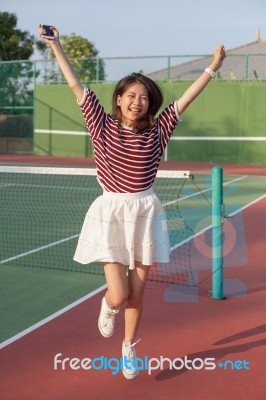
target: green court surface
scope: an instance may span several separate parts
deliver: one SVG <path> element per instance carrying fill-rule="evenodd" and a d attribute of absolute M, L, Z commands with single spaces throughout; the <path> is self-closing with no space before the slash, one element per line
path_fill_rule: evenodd
<path fill-rule="evenodd" d="M 11 196 L 5 204 L 3 219 L 0 229 L 1 236 L 5 241 L 2 247 L 1 260 L 14 257 L 10 262 L 0 264 L 0 291 L 1 295 L 0 308 L 0 343 L 7 340 L 79 299 L 98 288 L 104 284 L 104 276 L 100 275 L 81 272 L 70 267 L 66 270 L 59 270 L 60 266 L 55 268 L 49 266 L 38 268 L 31 266 L 32 253 L 17 259 L 17 255 L 42 245 L 40 232 L 44 231 L 50 235 L 50 242 L 54 244 L 58 240 L 66 237 L 66 233 L 56 229 L 51 230 L 46 221 L 51 217 L 56 228 L 63 215 L 72 212 L 76 207 L 77 200 L 83 196 L 86 206 L 82 205 L 83 212 L 74 213 L 75 222 L 67 233 L 68 239 L 77 236 L 88 204 L 87 192 L 77 188 L 78 183 L 75 183 L 76 198 L 66 201 L 66 182 L 63 177 L 60 181 L 62 186 L 56 187 L 54 182 L 49 183 L 33 182 L 31 187 L 29 183 L 18 184 L 14 182 L 1 184 L 1 199 L 10 191 Z M 211 209 L 211 174 L 195 174 L 195 180 L 196 186 L 191 182 L 184 186 L 181 194 L 182 216 L 193 232 L 197 233 L 197 227 L 200 221 L 206 219 L 206 227 L 210 223 Z M 225 214 L 228 215 L 241 212 L 244 207 L 249 206 L 266 193 L 266 177 L 259 176 L 235 175 L 224 175 L 224 192 Z M 35 233 L 37 243 L 29 245 L 27 221 L 30 214 L 37 212 L 30 209 L 28 201 L 32 196 L 30 190 L 33 190 L 34 196 L 38 195 L 38 189 L 40 189 L 38 200 L 39 206 L 38 210 L 46 205 L 46 215 L 41 214 L 41 223 Z M 54 255 L 59 251 L 64 253 L 68 263 L 72 262 L 76 240 L 71 240 L 53 246 Z M 161 192 L 162 202 L 167 200 L 167 194 L 162 187 Z M 18 244 L 17 250 L 9 245 L 11 241 Z M 17 200 L 24 201 L 23 209 L 18 206 Z M 62 207 L 66 207 L 60 217 L 57 213 Z M 37 254 L 45 254 L 48 249 L 44 249 Z M 8 224 L 12 226 L 12 230 L 8 230 Z M 12 215 L 11 223 L 7 219 Z M 51 200 L 47 206 L 47 199 Z M 47 262 L 44 256 L 43 263 Z M 24 264 L 19 265 L 22 259 Z M 41 201 L 45 194 L 45 200 Z M 26 187 L 26 191 L 21 189 Z M 4 233 L 8 231 L 8 236 Z M 55 196 L 57 200 L 55 205 Z"/>

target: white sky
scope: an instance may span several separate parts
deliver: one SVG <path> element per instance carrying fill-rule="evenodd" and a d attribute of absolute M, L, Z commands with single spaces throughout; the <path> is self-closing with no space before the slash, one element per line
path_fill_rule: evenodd
<path fill-rule="evenodd" d="M 18 28 L 28 31 L 32 34 L 36 34 L 37 27 L 39 22 L 56 26 L 62 34 L 69 34 L 73 32 L 93 42 L 101 57 L 116 56 L 159 55 L 204 54 L 210 54 L 217 45 L 223 43 L 227 49 L 255 41 L 256 25 L 260 25 L 261 38 L 266 40 L 266 0 L 182 0 L 74 0 L 1 0 L 0 10 L 15 13 L 18 18 Z"/>

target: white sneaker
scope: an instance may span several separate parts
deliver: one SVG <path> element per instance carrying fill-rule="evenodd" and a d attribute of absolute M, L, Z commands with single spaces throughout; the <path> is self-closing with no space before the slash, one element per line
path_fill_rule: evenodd
<path fill-rule="evenodd" d="M 135 379 L 138 375 L 140 370 L 136 368 L 137 366 L 136 358 L 136 354 L 135 345 L 139 342 L 140 338 L 137 342 L 131 344 L 131 340 L 123 341 L 122 347 L 123 367 L 123 374 L 126 379 Z M 133 362 L 131 361 L 134 360 Z"/>
<path fill-rule="evenodd" d="M 98 326 L 101 334 L 105 337 L 109 337 L 113 335 L 115 323 L 115 315 L 119 312 L 119 308 L 117 308 L 111 309 L 108 305 L 106 301 L 105 297 L 103 297 L 102 301 L 100 314 L 98 320 Z"/>

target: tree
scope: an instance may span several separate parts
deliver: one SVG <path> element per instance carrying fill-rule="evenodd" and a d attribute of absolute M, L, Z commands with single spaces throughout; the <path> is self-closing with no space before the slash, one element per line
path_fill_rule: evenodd
<path fill-rule="evenodd" d="M 103 80 L 105 79 L 104 62 L 103 60 L 97 57 L 98 51 L 91 42 L 87 39 L 73 33 L 70 35 L 61 35 L 60 39 L 62 47 L 76 70 L 79 78 L 81 82 L 87 83 L 88 81 Z M 62 78 L 62 74 L 55 70 L 55 66 L 52 62 L 50 69 L 49 76 L 47 74 L 47 68 L 45 68 L 46 74 L 45 81 L 57 82 L 59 77 Z M 47 61 L 47 47 L 40 46 L 37 41 L 37 48 L 45 58 Z M 54 60 L 55 58 L 53 51 L 51 50 L 49 55 L 51 60 Z"/>
<path fill-rule="evenodd" d="M 31 61 L 27 61 L 33 53 L 35 40 L 33 35 L 31 35 L 26 31 L 22 31 L 16 28 L 17 22 L 17 18 L 15 14 L 4 12 L 0 12 L 0 61 L 2 61 L 0 64 L 0 103 L 2 107 L 30 106 L 33 102 L 33 86 L 34 68 Z M 16 113 L 24 112 L 17 108 Z"/>
<path fill-rule="evenodd" d="M 3 116 L 0 124 L 0 137 L 32 137 L 33 131 L 33 105 L 34 71 L 34 64 L 29 59 L 33 53 L 35 41 L 34 36 L 29 34 L 29 32 L 17 29 L 17 18 L 15 14 L 4 12 L 0 12 L 0 114 Z"/>
<path fill-rule="evenodd" d="M 27 61 L 33 53 L 34 49 L 34 36 L 29 34 L 27 31 L 22 31 L 16 28 L 17 22 L 17 18 L 15 14 L 4 12 L 0 12 L 0 61 L 4 61 L 0 63 L 0 99 L 1 106 L 7 107 L 24 106 L 22 105 L 28 106 L 33 103 L 33 84 L 34 69 L 31 61 Z"/>
<path fill-rule="evenodd" d="M 6 12 L 0 12 L 0 61 L 23 60 L 28 60 L 34 52 L 34 47 L 35 41 L 34 36 L 27 31 L 22 31 L 16 28 L 17 24 L 17 17 L 15 14 Z"/>
<path fill-rule="evenodd" d="M 78 36 L 74 33 L 69 36 L 65 35 L 61 36 L 62 46 L 64 50 L 70 59 L 76 59 L 75 64 L 78 71 L 80 80 L 82 81 L 99 80 L 105 80 L 104 65 L 103 60 L 97 59 L 98 51 L 90 41 L 85 38 Z M 98 77 L 97 74 L 97 68 L 98 70 Z"/>

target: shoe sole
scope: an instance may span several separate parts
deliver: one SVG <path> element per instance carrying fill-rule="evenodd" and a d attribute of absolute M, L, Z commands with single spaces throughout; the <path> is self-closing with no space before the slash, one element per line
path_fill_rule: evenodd
<path fill-rule="evenodd" d="M 140 371 L 136 370 L 136 373 L 131 375 L 130 374 L 126 374 L 128 373 L 123 369 L 123 373 L 124 377 L 128 380 L 132 380 L 136 378 L 137 378 L 138 374 L 139 376 L 139 372 Z"/>

